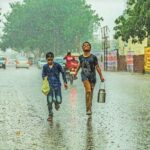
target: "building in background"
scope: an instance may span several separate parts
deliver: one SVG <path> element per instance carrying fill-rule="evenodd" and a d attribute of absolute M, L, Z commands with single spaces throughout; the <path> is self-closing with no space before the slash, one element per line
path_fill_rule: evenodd
<path fill-rule="evenodd" d="M 134 52 L 134 55 L 144 55 L 144 48 L 147 47 L 147 38 L 141 43 L 134 43 L 136 44 L 132 43 L 132 39 L 129 40 L 128 43 L 121 40 L 121 38 L 118 39 L 119 54 L 122 55 L 126 55 L 130 52 L 132 52 L 130 51 Z"/>
<path fill-rule="evenodd" d="M 118 70 L 123 71 L 129 71 L 143 73 L 144 71 L 144 60 L 145 52 L 144 50 L 146 46 L 147 48 L 148 38 L 144 39 L 142 43 L 132 43 L 132 39 L 131 39 L 127 42 L 122 41 L 120 36 L 120 38 L 118 40 L 118 49 L 119 51 Z"/>
<path fill-rule="evenodd" d="M 148 45 L 148 40 L 149 39 L 145 38 L 142 43 L 132 43 L 132 38 L 127 41 L 129 42 L 126 42 L 122 41 L 121 36 L 118 40 L 118 51 L 119 55 L 118 60 L 118 70 L 125 71 L 139 72 L 142 73 L 144 72 L 144 63 L 145 51 L 145 47 L 149 46 Z M 129 5 L 127 0 L 127 8 L 129 8 L 129 6 L 132 10 L 132 6 Z M 126 17 L 128 17 L 127 15 Z"/>

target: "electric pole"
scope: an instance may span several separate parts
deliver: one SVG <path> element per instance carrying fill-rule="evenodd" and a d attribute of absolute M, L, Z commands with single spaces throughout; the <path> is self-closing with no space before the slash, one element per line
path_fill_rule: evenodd
<path fill-rule="evenodd" d="M 104 70 L 107 71 L 107 65 L 108 67 L 107 63 L 108 63 L 107 59 L 108 49 L 110 46 L 108 39 L 109 39 L 109 33 L 108 35 L 109 30 L 108 26 L 105 26 L 101 28 L 102 42 L 104 54 Z"/>

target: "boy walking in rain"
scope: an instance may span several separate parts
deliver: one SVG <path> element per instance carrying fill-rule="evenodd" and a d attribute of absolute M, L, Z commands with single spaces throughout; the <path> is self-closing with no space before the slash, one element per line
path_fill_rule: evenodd
<path fill-rule="evenodd" d="M 46 55 L 47 65 L 46 63 L 43 67 L 42 74 L 43 79 L 44 77 L 48 77 L 48 81 L 50 86 L 50 91 L 48 95 L 47 96 L 47 101 L 49 113 L 48 121 L 52 121 L 53 117 L 53 110 L 52 112 L 53 106 L 53 102 L 55 105 L 55 109 L 59 111 L 60 105 L 62 102 L 61 85 L 60 78 L 60 74 L 61 72 L 62 76 L 64 82 L 64 86 L 66 90 L 67 88 L 67 83 L 66 76 L 60 64 L 56 63 L 52 60 L 54 60 L 54 54 L 52 52 L 48 52 Z"/>
<path fill-rule="evenodd" d="M 76 72 L 76 75 L 74 76 L 77 76 L 77 74 L 80 68 L 82 69 L 81 74 L 82 81 L 84 85 L 86 94 L 86 113 L 87 115 L 91 115 L 92 113 L 92 103 L 93 93 L 94 87 L 96 83 L 96 71 L 95 71 L 96 69 L 100 77 L 100 79 L 103 83 L 104 82 L 104 78 L 102 74 L 101 70 L 98 63 L 97 57 L 95 55 L 91 54 L 91 44 L 88 42 L 84 42 L 82 46 L 83 52 L 83 56 L 82 54 L 79 58 L 80 63 Z"/>

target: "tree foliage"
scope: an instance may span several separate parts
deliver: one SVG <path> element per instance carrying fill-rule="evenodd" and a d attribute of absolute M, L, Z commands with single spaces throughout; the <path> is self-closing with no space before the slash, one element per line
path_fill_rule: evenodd
<path fill-rule="evenodd" d="M 0 10 L 0 23 L 1 21 L 1 17 L 2 13 L 1 12 L 1 7 Z"/>
<path fill-rule="evenodd" d="M 8 47 L 19 49 L 25 49 L 27 48 L 31 50 L 40 49 L 38 50 L 45 51 L 50 50 L 56 53 L 60 53 L 69 49 L 73 49 L 78 48 L 79 43 L 84 40 L 88 40 L 92 38 L 93 29 L 94 25 L 99 25 L 101 18 L 100 19 L 96 13 L 92 10 L 90 6 L 86 4 L 85 0 L 24 0 L 23 4 L 18 2 L 10 4 L 12 12 L 5 15 L 6 21 L 4 30 L 4 34 L 2 38 L 2 42 L 3 48 Z"/>
<path fill-rule="evenodd" d="M 116 27 L 113 29 L 116 31 L 115 36 L 116 39 L 120 37 L 122 37 L 122 40 L 128 42 L 129 39 L 132 38 L 132 43 L 141 42 L 146 38 L 150 36 L 150 0 L 128 0 L 127 7 L 125 11 L 124 10 L 124 14 L 117 18 L 115 22 L 116 23 Z"/>

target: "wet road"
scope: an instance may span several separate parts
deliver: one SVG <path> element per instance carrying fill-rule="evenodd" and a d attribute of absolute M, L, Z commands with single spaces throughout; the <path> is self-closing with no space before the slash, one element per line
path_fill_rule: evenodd
<path fill-rule="evenodd" d="M 106 104 L 99 104 L 96 102 L 98 89 L 99 85 L 97 83 L 95 90 L 93 102 L 93 114 L 91 118 L 88 118 L 85 113 L 85 109 L 84 90 L 80 80 L 76 81 L 73 86 L 69 86 L 69 88 L 66 92 L 63 88 L 63 103 L 59 112 L 54 111 L 54 119 L 53 124 L 48 124 L 46 120 L 48 113 L 46 99 L 42 94 L 40 89 L 41 87 L 41 70 L 39 70 L 35 67 L 28 69 L 16 69 L 12 67 L 9 67 L 5 70 L 0 69 L 0 150 L 149 150 L 150 148 L 150 76 L 146 75 L 139 75 L 124 73 L 105 73 L 107 94 L 107 100 Z"/>

